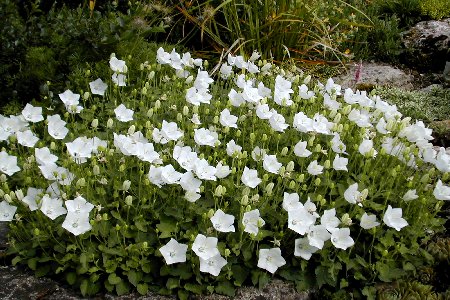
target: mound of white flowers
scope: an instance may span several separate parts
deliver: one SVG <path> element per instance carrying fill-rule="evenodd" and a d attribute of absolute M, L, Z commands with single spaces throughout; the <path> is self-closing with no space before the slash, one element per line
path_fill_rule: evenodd
<path fill-rule="evenodd" d="M 256 284 L 265 270 L 273 274 L 281 267 L 285 278 L 302 281 L 291 274 L 305 272 L 311 267 L 318 284 L 338 285 L 350 271 L 354 281 L 377 278 L 389 280 L 387 267 L 397 270 L 409 262 L 415 268 L 420 240 L 441 229 L 443 221 L 436 216 L 444 200 L 450 200 L 449 174 L 450 156 L 442 148 L 437 152 L 430 142 L 432 131 L 421 122 L 403 118 L 394 106 L 376 96 L 342 88 L 330 78 L 324 85 L 305 76 L 281 69 L 260 59 L 256 52 L 247 60 L 240 56 L 228 55 L 227 60 L 208 72 L 208 65 L 187 53 L 167 52 L 161 48 L 157 52 L 157 64 L 143 63 L 140 70 L 128 70 L 126 62 L 111 56 L 111 80 L 87 78 L 89 91 L 79 94 L 68 90 L 58 95 L 67 112 L 27 104 L 19 116 L 0 116 L 0 159 L 1 183 L 0 221 L 13 221 L 10 239 L 15 262 L 27 263 L 33 270 L 50 262 L 44 273 L 65 273 L 70 284 L 79 284 L 84 295 L 106 288 L 120 294 L 128 291 L 131 283 L 143 294 L 160 279 L 167 289 L 183 289 L 193 292 L 205 292 L 204 288 L 193 289 L 194 283 L 206 287 L 215 283 L 204 272 L 218 278 L 219 292 L 251 280 Z M 181 275 L 180 267 L 168 268 L 182 264 L 188 274 Z M 141 75 L 134 81 L 131 72 Z"/>

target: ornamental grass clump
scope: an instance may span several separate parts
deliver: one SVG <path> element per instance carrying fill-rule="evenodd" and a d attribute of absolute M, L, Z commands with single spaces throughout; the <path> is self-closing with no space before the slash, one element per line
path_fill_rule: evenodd
<path fill-rule="evenodd" d="M 65 91 L 58 95 L 59 109 L 26 105 L 21 115 L 0 117 L 1 221 L 10 221 L 9 252 L 13 263 L 27 265 L 39 276 L 55 275 L 80 288 L 82 295 L 91 295 L 103 290 L 123 294 L 135 289 L 143 295 L 152 290 L 164 294 L 175 293 L 184 300 L 191 293 L 219 293 L 234 296 L 235 287 L 250 284 L 262 286 L 275 274 L 294 282 L 299 290 L 327 286 L 332 288 L 361 287 L 366 295 L 372 293 L 371 285 L 379 281 L 389 281 L 415 274 L 418 268 L 433 261 L 424 244 L 436 233 L 443 230 L 444 219 L 437 216 L 444 200 L 450 200 L 450 157 L 443 149 L 435 150 L 430 143 L 431 131 L 421 122 L 402 117 L 397 108 L 374 95 L 348 89 L 344 91 L 330 79 L 323 84 L 259 60 L 256 52 L 249 60 L 231 55 L 212 72 L 207 62 L 159 48 L 156 64 L 142 63 L 140 70 L 128 69 L 125 61 L 112 56 L 110 60 L 111 78 L 86 77 L 86 91 Z"/>

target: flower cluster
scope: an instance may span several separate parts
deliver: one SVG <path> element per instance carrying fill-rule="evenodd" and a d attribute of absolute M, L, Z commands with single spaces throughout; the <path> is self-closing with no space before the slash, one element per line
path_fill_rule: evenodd
<path fill-rule="evenodd" d="M 18 116 L 0 116 L 0 141 L 3 146 L 0 153 L 1 190 L 0 221 L 29 218 L 34 221 L 32 214 L 44 214 L 33 223 L 52 222 L 79 238 L 81 243 L 103 243 L 108 245 L 89 247 L 100 250 L 121 243 L 131 254 L 134 244 L 144 244 L 132 230 L 148 233 L 157 228 L 141 250 L 147 252 L 149 242 L 154 249 L 144 255 L 163 256 L 166 265 L 191 261 L 201 271 L 219 277 L 225 267 L 229 275 L 233 264 L 248 260 L 272 274 L 288 263 L 287 256 L 292 252 L 295 258 L 310 261 L 321 252 L 334 253 L 357 247 L 358 243 L 375 243 L 382 236 L 379 231 L 390 231 L 400 236 L 408 225 L 434 227 L 433 222 L 417 221 L 425 209 L 435 214 L 442 204 L 439 200 L 450 200 L 450 157 L 442 147 L 438 152 L 431 144 L 431 131 L 421 122 L 403 118 L 397 108 L 374 95 L 342 88 L 331 79 L 324 84 L 312 85 L 310 77 L 302 77 L 259 60 L 256 52 L 247 60 L 240 56 L 228 55 L 227 60 L 217 67 L 218 79 L 206 71 L 207 63 L 191 57 L 190 53 L 167 52 L 161 48 L 156 53 L 156 65 L 143 64 L 151 73 L 140 86 L 127 80 L 128 69 L 125 62 L 112 56 L 109 62 L 113 74 L 110 86 L 99 78 L 89 83 L 90 91 L 85 98 L 84 107 L 80 106 L 80 95 L 68 90 L 58 96 L 67 111 L 61 114 L 28 104 Z M 167 84 L 167 90 L 151 93 L 150 85 Z M 93 242 L 82 237 L 101 234 L 101 238 Z M 257 249 L 257 263 L 247 251 Z M 106 230 L 107 221 L 115 224 Z"/>

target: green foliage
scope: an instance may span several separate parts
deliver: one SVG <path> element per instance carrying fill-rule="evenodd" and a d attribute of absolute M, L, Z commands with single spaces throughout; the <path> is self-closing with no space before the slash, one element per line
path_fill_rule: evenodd
<path fill-rule="evenodd" d="M 181 37 L 180 42 L 191 47 L 198 49 L 198 39 L 204 42 L 204 48 L 221 52 L 222 48 L 229 49 L 234 53 L 238 52 L 250 55 L 253 50 L 257 50 L 264 57 L 281 61 L 289 56 L 304 60 L 330 60 L 339 62 L 349 59 L 342 45 L 354 36 L 357 27 L 364 24 L 358 24 L 355 20 L 355 14 L 362 14 L 356 8 L 347 4 L 343 1 L 260 1 L 257 6 L 253 1 L 241 0 L 230 0 L 226 1 L 193 1 L 193 3 L 185 4 L 176 2 L 174 5 L 181 16 L 176 17 L 175 26 L 184 28 L 187 20 L 193 28 Z"/>
<path fill-rule="evenodd" d="M 0 96 L 1 103 L 6 103 L 12 99 L 24 102 L 34 99 L 38 100 L 43 96 L 48 96 L 46 83 L 50 81 L 55 89 L 63 89 L 66 85 L 71 73 L 85 69 L 87 63 L 94 63 L 106 59 L 111 53 L 120 53 L 124 46 L 127 47 L 127 53 L 134 53 L 129 49 L 141 48 L 146 49 L 142 40 L 155 33 L 164 31 L 164 25 L 156 22 L 156 18 L 137 4 L 129 8 L 126 13 L 120 12 L 117 7 L 106 5 L 102 6 L 102 12 L 95 10 L 91 12 L 88 6 L 84 5 L 73 9 L 55 4 L 43 12 L 48 3 L 31 2 L 25 5 L 26 13 L 19 14 L 18 8 L 13 1 L 8 0 L 3 2 L 1 11 L 4 22 L 0 41 L 5 50 L 1 52 L 1 60 L 6 62 L 1 68 L 0 73 L 6 89 L 2 90 Z"/>
<path fill-rule="evenodd" d="M 447 120 L 450 113 L 450 108 L 448 104 L 450 100 L 450 90 L 448 89 L 437 88 L 430 91 L 405 91 L 404 89 L 396 88 L 377 88 L 374 92 L 391 103 L 397 105 L 399 111 L 406 115 L 416 119 L 424 120 L 428 123 L 435 120 Z"/>
<path fill-rule="evenodd" d="M 433 287 L 428 285 L 424 285 L 419 282 L 415 281 L 399 281 L 392 285 L 380 286 L 377 299 L 381 300 L 420 299 L 438 300 L 443 299 L 441 295 L 433 291 Z"/>
<path fill-rule="evenodd" d="M 298 289 L 320 288 L 330 291 L 352 291 L 356 297 L 363 286 L 373 287 L 377 281 L 389 282 L 417 274 L 418 270 L 431 265 L 433 258 L 421 245 L 430 239 L 430 233 L 442 232 L 444 220 L 438 216 L 442 203 L 434 198 L 432 187 L 439 178 L 447 185 L 450 177 L 418 159 L 418 146 L 397 135 L 410 124 L 408 119 L 392 116 L 389 137 L 395 137 L 406 149 L 397 156 L 389 155 L 383 147 L 383 136 L 372 129 L 358 127 L 348 114 L 359 104 L 349 105 L 330 82 L 324 87 L 291 69 L 284 70 L 269 64 L 266 72 L 254 73 L 238 70 L 227 79 L 217 77 L 208 90 L 212 96 L 210 104 L 194 105 L 186 102 L 186 93 L 199 70 L 186 67 L 192 77 L 179 78 L 180 72 L 165 65 L 155 64 L 153 59 L 149 62 L 127 64 L 126 86 L 119 87 L 111 81 L 111 72 L 107 62 L 87 65 L 87 71 L 72 74 L 75 86 L 80 90 L 80 104 L 85 108 L 77 115 L 65 111 L 56 95 L 63 92 L 49 85 L 49 97 L 55 102 L 52 108 L 43 107 L 44 116 L 60 113 L 70 133 L 61 140 L 53 138 L 45 122 L 34 123 L 30 127 L 39 138 L 36 148 L 49 147 L 51 153 L 57 155 L 57 165 L 71 171 L 73 177 L 65 173 L 57 180 L 47 179 L 37 161 L 34 148 L 24 147 L 13 134 L 1 144 L 3 151 L 16 157 L 21 170 L 12 176 L 0 175 L 2 198 L 17 207 L 16 220 L 11 223 L 9 254 L 13 263 L 28 266 L 37 276 L 56 275 L 78 288 L 85 297 L 104 290 L 120 295 L 136 289 L 143 295 L 149 290 L 164 294 L 176 294 L 184 300 L 191 294 L 218 293 L 233 296 L 237 286 L 252 284 L 261 288 L 270 281 L 272 274 L 258 266 L 262 250 L 279 246 L 286 264 L 277 271 L 284 279 L 293 281 Z M 305 82 L 315 96 L 304 100 L 296 87 L 290 105 L 274 103 L 270 98 L 259 99 L 263 103 L 268 103 L 284 116 L 288 124 L 293 124 L 296 113 L 301 111 L 311 117 L 319 113 L 334 124 L 328 129 L 339 135 L 346 147 L 345 156 L 349 158 L 348 171 L 339 171 L 330 166 L 336 155 L 332 149 L 332 135 L 296 130 L 292 125 L 283 131 L 275 130 L 270 123 L 257 117 L 254 104 L 232 105 L 228 96 L 232 87 L 237 90 L 236 81 L 241 72 L 251 85 L 261 82 L 270 89 L 271 98 L 277 76 L 288 78 L 294 87 Z M 302 204 L 309 198 L 319 216 L 334 208 L 340 228 L 349 228 L 354 245 L 345 250 L 337 248 L 335 240 L 327 240 L 322 249 L 306 259 L 296 255 L 295 240 L 304 236 L 289 228 L 289 214 L 283 209 L 284 193 L 298 193 Z M 194 202 L 179 184 L 158 184 L 150 168 L 171 164 L 177 171 L 184 172 L 172 152 L 177 142 L 196 150 L 197 156 L 213 167 L 220 162 L 231 169 L 228 177 L 202 181 L 198 192 L 201 198 Z M 37 197 L 38 204 L 52 181 L 65 201 L 81 195 L 95 206 L 88 216 L 91 229 L 76 236 L 66 228 L 64 215 L 51 220 L 46 209 L 31 211 L 21 198 L 29 186 L 44 189 Z M 199 270 L 202 262 L 191 248 L 197 234 L 218 237 L 218 252 L 227 262 L 216 277 Z M 118 143 L 117 134 L 151 140 L 162 161 L 147 162 L 134 155 L 126 155 Z M 397 231 L 385 222 L 367 230 L 360 227 L 360 219 L 365 212 L 376 215 L 380 224 L 388 204 L 401 209 L 409 225 Z M 107 142 L 82 163 L 70 155 L 68 144 L 79 137 L 97 137 Z M 161 249 L 172 238 L 188 246 L 185 262 L 168 265 Z M 234 216 L 235 231 L 226 233 L 216 230 L 210 218 L 220 209 Z M 175 122 L 183 134 L 178 141 L 159 142 L 157 133 L 164 121 Z M 278 171 L 269 172 L 264 164 L 251 154 L 257 146 L 275 156 L 282 166 Z M 193 139 L 199 127 L 216 131 L 221 144 L 200 145 Z M 258 220 L 256 234 L 245 231 L 244 213 L 259 209 L 265 224 Z M 245 166 L 257 171 L 261 181 L 254 189 L 247 186 L 242 178 Z M 90 93 L 89 84 L 100 76 L 108 83 L 104 97 Z M 218 117 L 226 107 L 236 116 L 238 129 L 222 125 Z M 134 110 L 133 121 L 121 122 L 114 111 L 121 103 Z M 360 187 L 359 205 L 349 203 L 344 192 L 356 181 Z M 323 105 L 326 88 L 340 104 L 340 109 L 328 109 Z M 297 141 L 306 141 L 311 157 L 300 157 L 294 154 Z M 371 153 L 361 154 L 358 146 L 369 136 L 375 142 Z M 242 151 L 227 154 L 227 143 L 232 140 L 242 146 Z M 308 169 L 313 160 L 323 166 L 323 173 L 314 175 Z M 402 200 L 406 191 L 415 188 L 419 199 L 407 201 Z M 418 169 L 407 165 L 411 155 L 416 159 Z M 380 116 L 377 110 L 365 107 L 373 113 L 374 125 Z M 193 124 L 194 114 L 198 114 L 202 124 Z M 360 293 L 372 296 L 373 289 L 367 288 Z M 203 70 L 212 71 L 205 61 Z"/>
<path fill-rule="evenodd" d="M 450 0 L 424 0 L 419 2 L 420 10 L 422 14 L 427 16 L 433 19 L 439 20 L 443 18 L 450 17 Z"/>

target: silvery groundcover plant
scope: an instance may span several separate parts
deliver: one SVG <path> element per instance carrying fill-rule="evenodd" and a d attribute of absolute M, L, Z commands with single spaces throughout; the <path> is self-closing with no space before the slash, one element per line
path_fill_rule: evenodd
<path fill-rule="evenodd" d="M 284 70 L 260 59 L 256 52 L 247 60 L 240 56 L 227 55 L 215 68 L 187 53 L 167 52 L 160 47 L 156 64 L 142 63 L 139 69 L 128 69 L 126 62 L 112 55 L 109 61 L 111 78 L 98 78 L 87 71 L 85 91 L 63 91 L 56 97 L 59 104 L 54 107 L 40 107 L 27 104 L 20 115 L 0 116 L 0 157 L 1 185 L 0 220 L 10 222 L 10 253 L 14 264 L 25 264 L 40 276 L 56 274 L 88 296 L 103 290 L 123 295 L 135 289 L 142 294 L 152 291 L 186 298 L 192 293 L 217 293 L 233 295 L 236 287 L 246 284 L 262 286 L 274 275 L 295 282 L 297 289 L 317 288 L 326 285 L 340 289 L 350 286 L 363 288 L 363 295 L 374 294 L 374 282 L 386 282 L 414 274 L 433 259 L 422 247 L 434 234 L 444 230 L 444 220 L 437 215 L 445 200 L 450 200 L 450 157 L 442 148 L 439 152 L 430 145 L 431 132 L 422 122 L 403 117 L 394 106 L 376 96 L 349 89 L 344 90 L 330 79 L 324 84 L 290 70 Z"/>

